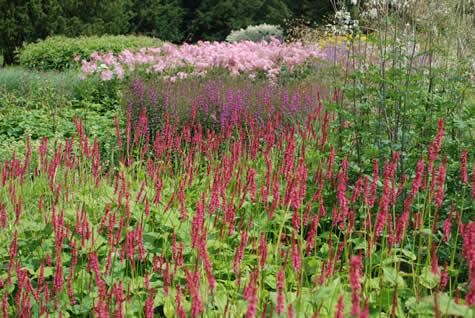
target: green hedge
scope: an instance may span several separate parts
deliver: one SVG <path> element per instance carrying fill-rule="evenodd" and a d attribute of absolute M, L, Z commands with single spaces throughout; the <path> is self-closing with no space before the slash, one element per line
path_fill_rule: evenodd
<path fill-rule="evenodd" d="M 155 38 L 143 36 L 121 36 L 90 36 L 86 37 L 70 38 L 62 36 L 52 36 L 38 42 L 26 44 L 20 49 L 17 55 L 18 60 L 21 65 L 27 68 L 45 71 L 46 70 L 64 70 L 79 67 L 78 63 L 74 61 L 74 57 L 78 56 L 81 58 L 89 58 L 94 51 L 101 52 L 107 52 L 111 51 L 117 53 L 125 49 L 137 50 L 144 47 L 155 47 L 160 45 L 161 41 Z"/>

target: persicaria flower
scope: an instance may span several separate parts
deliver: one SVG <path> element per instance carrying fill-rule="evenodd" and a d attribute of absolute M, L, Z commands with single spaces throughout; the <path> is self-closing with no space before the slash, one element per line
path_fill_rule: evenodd
<path fill-rule="evenodd" d="M 310 226 L 310 229 L 307 235 L 307 239 L 306 252 L 307 256 L 309 256 L 314 246 L 315 239 L 317 232 L 319 220 L 319 215 L 314 215 L 312 219 L 312 222 Z"/>
<path fill-rule="evenodd" d="M 325 176 L 326 179 L 330 179 L 333 177 L 333 173 L 332 168 L 334 163 L 334 159 L 335 153 L 334 148 L 335 147 L 331 146 L 329 155 L 328 159 L 328 163 L 327 170 Z"/>
<path fill-rule="evenodd" d="M 352 195 L 351 199 L 351 203 L 354 203 L 358 198 L 360 196 L 363 183 L 363 181 L 362 177 L 359 177 L 354 186 Z"/>
<path fill-rule="evenodd" d="M 443 291 L 447 285 L 448 281 L 448 266 L 447 261 L 444 265 L 444 268 L 441 274 L 441 275 L 440 287 Z"/>
<path fill-rule="evenodd" d="M 437 134 L 435 138 L 431 144 L 429 150 L 429 161 L 432 162 L 438 158 L 441 148 L 444 131 L 444 121 L 441 117 L 438 121 L 438 130 Z"/>
<path fill-rule="evenodd" d="M 204 311 L 204 305 L 203 305 L 199 291 L 199 273 L 197 272 L 192 273 L 187 270 L 186 271 L 186 283 L 190 293 L 191 297 L 192 304 L 191 313 L 191 317 L 194 318 L 198 317 L 200 313 Z"/>
<path fill-rule="evenodd" d="M 0 205 L 0 225 L 3 229 L 4 228 L 7 226 L 7 217 L 6 208 L 4 204 L 2 202 Z"/>
<path fill-rule="evenodd" d="M 451 210 L 448 217 L 447 218 L 443 223 L 443 228 L 444 238 L 445 242 L 448 242 L 450 235 L 452 223 L 453 210 Z"/>
<path fill-rule="evenodd" d="M 248 302 L 248 305 L 246 314 L 246 318 L 253 318 L 256 316 L 257 306 L 257 288 L 256 284 L 257 282 L 258 272 L 256 271 L 251 273 L 250 277 L 250 281 L 246 288 L 244 289 L 243 296 Z"/>
<path fill-rule="evenodd" d="M 280 315 L 284 312 L 285 302 L 284 296 L 285 280 L 285 272 L 282 270 L 280 270 L 277 275 L 277 305 L 276 310 L 278 315 Z"/>
<path fill-rule="evenodd" d="M 151 289 L 149 291 L 149 296 L 146 301 L 145 304 L 145 317 L 148 318 L 153 318 L 154 316 L 154 291 L 155 290 Z"/>
<path fill-rule="evenodd" d="M 361 277 L 362 259 L 360 255 L 356 256 L 352 256 L 350 262 L 350 283 L 352 290 L 352 305 L 351 314 L 354 316 L 358 316 L 360 313 L 360 302 L 359 295 L 361 287 L 361 281 L 360 283 Z"/>
<path fill-rule="evenodd" d="M 437 191 L 435 197 L 435 203 L 436 207 L 440 208 L 443 202 L 444 196 L 444 187 L 446 172 L 445 164 L 445 160 L 439 168 L 437 179 L 437 184 L 438 186 Z"/>
<path fill-rule="evenodd" d="M 237 273 L 239 268 L 239 265 L 244 255 L 244 251 L 247 244 L 248 233 L 245 230 L 241 235 L 241 240 L 240 245 L 239 245 L 234 258 L 233 269 L 235 273 Z"/>
<path fill-rule="evenodd" d="M 266 234 L 262 233 L 260 235 L 260 241 L 258 253 L 260 258 L 260 266 L 262 269 L 265 265 L 267 257 L 267 247 L 266 242 L 265 235 Z"/>
<path fill-rule="evenodd" d="M 472 221 L 466 225 L 464 230 L 463 237 L 464 237 L 463 244 L 463 254 L 467 261 L 469 266 L 469 275 L 471 282 L 469 291 L 466 296 L 466 302 L 469 306 L 475 304 L 475 222 Z"/>
<path fill-rule="evenodd" d="M 177 285 L 176 290 L 176 299 L 175 299 L 177 306 L 176 313 L 179 318 L 186 318 L 186 313 L 181 302 L 181 296 L 182 298 L 181 291 L 181 285 Z"/>
<path fill-rule="evenodd" d="M 292 234 L 291 240 L 292 244 L 292 259 L 294 267 L 297 273 L 300 273 L 301 269 L 301 259 L 300 250 L 295 240 L 295 236 L 293 231 Z"/>
<path fill-rule="evenodd" d="M 344 296 L 342 295 L 340 295 L 338 302 L 336 306 L 335 318 L 344 318 Z"/>
<path fill-rule="evenodd" d="M 465 149 L 462 154 L 461 157 L 461 180 L 464 185 L 468 184 L 468 180 L 467 165 L 468 155 L 468 151 Z"/>
<path fill-rule="evenodd" d="M 290 318 L 294 318 L 294 313 L 293 304 L 289 304 L 288 309 L 288 316 L 286 317 Z"/>

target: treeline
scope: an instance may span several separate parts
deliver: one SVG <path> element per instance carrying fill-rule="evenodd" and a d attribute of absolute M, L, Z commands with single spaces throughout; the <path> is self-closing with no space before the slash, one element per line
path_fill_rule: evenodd
<path fill-rule="evenodd" d="M 254 24 L 266 23 L 282 25 L 293 18 L 301 18 L 311 22 L 320 22 L 331 9 L 331 0 L 0 0 L 0 49 L 3 54 L 4 65 L 14 63 L 14 51 L 25 42 L 32 42 L 56 33 L 68 36 L 114 34 L 127 34 L 132 33 L 148 35 L 172 42 L 207 40 L 223 40 L 231 30 Z"/>

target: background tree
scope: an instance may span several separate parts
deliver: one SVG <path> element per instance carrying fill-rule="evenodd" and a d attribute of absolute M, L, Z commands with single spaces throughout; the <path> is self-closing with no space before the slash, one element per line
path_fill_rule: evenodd
<path fill-rule="evenodd" d="M 59 32 L 68 36 L 91 35 L 114 34 L 123 34 L 129 32 L 130 25 L 130 21 L 133 16 L 132 8 L 133 4 L 132 0 L 83 0 L 79 1 L 75 0 L 61 0 L 62 13 L 67 22 L 64 29 Z"/>
<path fill-rule="evenodd" d="M 130 24 L 130 31 L 157 37 L 164 40 L 175 42 L 179 42 L 184 38 L 183 25 L 184 9 L 177 0 L 135 0 L 133 7 L 133 17 Z"/>
<path fill-rule="evenodd" d="M 255 22 L 254 18 L 257 11 L 262 6 L 263 0 L 203 0 L 195 11 L 194 18 L 191 22 L 190 30 L 192 34 L 192 39 L 197 40 L 201 39 L 208 40 L 222 40 L 228 35 L 231 30 L 242 28 Z"/>
<path fill-rule="evenodd" d="M 283 25 L 284 21 L 285 21 L 293 16 L 293 14 L 287 5 L 284 0 L 266 0 L 256 14 L 255 19 L 257 24 L 265 23 L 277 25 Z"/>
<path fill-rule="evenodd" d="M 14 58 L 15 50 L 21 46 L 24 41 L 34 41 L 39 38 L 43 38 L 61 29 L 65 23 L 61 16 L 61 8 L 57 0 L 18 0 L 14 1 L 8 0 L 0 0 L 0 49 L 3 55 L 3 64 L 10 64 L 14 62 Z"/>
<path fill-rule="evenodd" d="M 319 23 L 323 22 L 323 20 L 333 9 L 332 5 L 330 0 L 285 0 L 285 2 L 296 18 L 302 18 L 310 22 Z"/>

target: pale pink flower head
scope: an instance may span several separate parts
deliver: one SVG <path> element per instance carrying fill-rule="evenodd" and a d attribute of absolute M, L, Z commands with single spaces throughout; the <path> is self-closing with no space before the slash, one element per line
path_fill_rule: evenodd
<path fill-rule="evenodd" d="M 109 70 L 104 70 L 101 74 L 101 76 L 100 74 L 102 80 L 104 81 L 108 81 L 112 79 L 113 77 L 113 72 Z"/>
<path fill-rule="evenodd" d="M 121 65 L 117 65 L 114 70 L 115 73 L 118 79 L 122 79 L 124 78 L 124 74 L 125 72 L 122 66 Z"/>

